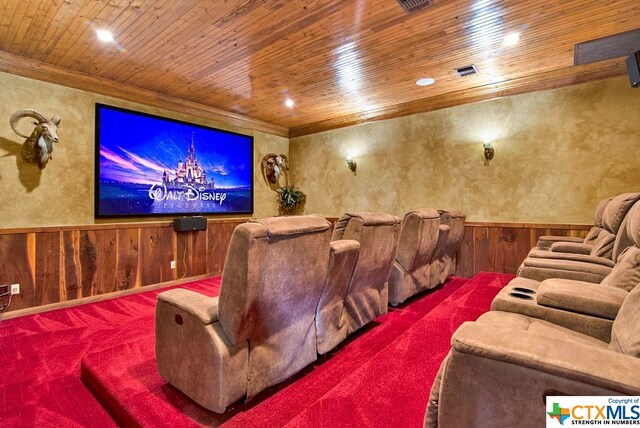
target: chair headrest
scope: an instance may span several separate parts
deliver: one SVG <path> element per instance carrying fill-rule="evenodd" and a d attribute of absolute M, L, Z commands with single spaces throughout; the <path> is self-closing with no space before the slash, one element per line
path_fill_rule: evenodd
<path fill-rule="evenodd" d="M 448 216 L 452 218 L 466 218 L 466 216 L 463 212 L 456 209 L 440 209 L 439 212 L 442 215 Z"/>
<path fill-rule="evenodd" d="M 342 218 L 346 217 L 353 218 L 360 218 L 365 226 L 374 225 L 390 225 L 397 224 L 399 219 L 397 217 L 387 213 L 373 212 L 358 212 L 356 213 L 348 213 L 344 214 Z"/>
<path fill-rule="evenodd" d="M 617 234 L 623 220 L 630 209 L 640 198 L 640 193 L 625 193 L 615 197 L 609 202 L 604 210 L 603 217 L 603 226 L 612 233 Z"/>
<path fill-rule="evenodd" d="M 441 217 L 437 210 L 429 208 L 424 208 L 422 209 L 418 209 L 410 211 L 405 214 L 404 218 L 405 222 L 407 218 L 415 216 L 421 219 L 433 219 Z"/>
<path fill-rule="evenodd" d="M 628 217 L 626 228 L 627 228 L 627 233 L 631 240 L 634 242 L 635 246 L 640 247 L 640 202 L 634 205 L 629 211 L 627 215 Z"/>
<path fill-rule="evenodd" d="M 594 215 L 594 223 L 597 227 L 602 228 L 603 226 L 603 217 L 605 209 L 609 203 L 609 202 L 614 198 L 611 197 L 604 199 L 598 203 Z"/>
<path fill-rule="evenodd" d="M 315 215 L 293 216 L 289 216 L 271 217 L 259 219 L 253 219 L 248 222 L 253 223 L 257 223 L 262 225 L 267 229 L 268 237 L 286 236 L 323 231 L 330 229 L 330 224 L 323 216 Z"/>
<path fill-rule="evenodd" d="M 340 219 L 336 222 L 334 231 L 333 240 L 342 239 L 346 228 L 350 220 L 356 218 L 362 221 L 362 226 L 372 226 L 395 225 L 401 222 L 400 218 L 387 213 L 369 212 L 358 212 L 356 213 L 346 213 L 340 217 Z"/>

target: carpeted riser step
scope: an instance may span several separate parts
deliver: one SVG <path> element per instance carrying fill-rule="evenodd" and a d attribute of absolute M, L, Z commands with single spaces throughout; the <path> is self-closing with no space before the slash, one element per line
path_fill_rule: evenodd
<path fill-rule="evenodd" d="M 126 341 L 153 334 L 153 324 L 154 310 L 157 294 L 165 290 L 155 290 L 127 296 L 29 316 L 0 321 L 0 424 L 1 428 L 43 426 L 70 427 L 103 426 L 107 427 L 114 426 L 113 421 L 80 380 L 80 359 L 85 354 Z M 207 295 L 216 295 L 219 290 L 220 278 L 212 278 L 184 285 Z"/>
<path fill-rule="evenodd" d="M 475 318 L 488 309 L 491 299 L 512 276 L 505 275 L 486 287 L 470 284 L 464 285 L 465 280 L 458 279 L 399 308 L 392 308 L 387 315 L 378 318 L 374 326 L 349 339 L 328 355 L 320 358 L 303 376 L 297 377 L 290 383 L 273 387 L 246 404 L 236 403 L 222 416 L 202 409 L 162 380 L 156 372 L 152 340 L 142 340 L 89 355 L 83 359 L 83 379 L 109 396 L 103 401 L 117 402 L 117 416 L 123 425 L 167 426 L 198 423 L 210 426 L 217 426 L 224 422 L 226 426 L 283 426 L 290 422 L 295 426 L 330 426 L 329 422 L 356 426 L 368 422 L 356 409 L 351 413 L 352 419 L 332 420 L 326 412 L 340 414 L 351 405 L 360 406 L 374 405 L 376 397 L 371 396 L 368 383 L 382 382 L 389 388 L 402 390 L 410 395 L 400 377 L 416 373 L 413 367 L 415 357 L 409 358 L 407 354 L 428 350 L 435 346 L 431 341 L 436 340 L 438 349 L 447 350 L 453 329 L 466 319 Z M 424 400 L 419 417 L 421 421 L 431 382 L 443 357 L 439 351 L 418 357 L 430 365 L 430 369 L 419 372 L 419 381 L 408 379 L 403 382 L 419 387 Z M 139 378 L 127 378 L 118 363 L 113 361 L 118 358 L 125 359 L 137 368 L 129 372 L 138 371 Z M 361 400 L 345 397 L 345 390 L 368 398 Z M 467 313 L 463 318 L 450 318 L 457 309 Z M 410 413 L 415 420 L 418 410 L 414 409 Z M 406 412 L 402 403 L 397 412 Z M 477 305 L 472 304 L 477 297 L 482 301 Z M 136 351 L 128 357 L 124 355 L 133 349 Z M 387 373 L 396 373 L 397 378 L 389 377 Z M 462 304 L 457 308 L 454 301 L 458 301 Z M 382 426 L 378 422 L 368 426 Z M 394 365 L 394 361 L 407 363 Z M 428 323 L 440 323 L 430 327 Z M 354 389 L 356 385 L 363 390 Z"/>
<path fill-rule="evenodd" d="M 286 426 L 333 426 L 347 420 L 354 426 L 419 426 L 425 411 L 430 388 L 441 362 L 449 351 L 451 335 L 459 325 L 468 320 L 474 320 L 488 310 L 493 297 L 508 281 L 509 277 L 503 277 L 502 281 L 496 282 L 487 287 L 466 287 L 456 292 L 391 343 L 359 369 L 344 379 L 322 397 L 289 422 Z M 470 301 L 476 302 L 471 308 L 465 303 Z M 341 412 L 330 412 L 339 405 Z M 457 306 L 459 299 L 465 304 Z"/>

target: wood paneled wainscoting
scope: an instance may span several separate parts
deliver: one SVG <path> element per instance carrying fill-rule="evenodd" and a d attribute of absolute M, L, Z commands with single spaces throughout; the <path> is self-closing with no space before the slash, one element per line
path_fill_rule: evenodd
<path fill-rule="evenodd" d="M 0 230 L 0 284 L 20 283 L 20 294 L 13 296 L 9 312 L 18 311 L 16 315 L 44 305 L 63 305 L 107 294 L 205 276 L 219 275 L 223 269 L 226 253 L 234 228 L 247 219 L 208 220 L 208 230 L 179 233 L 174 232 L 170 222 L 111 224 L 81 226 L 49 227 Z M 541 235 L 585 236 L 591 226 L 468 222 L 458 256 L 456 275 L 470 277 L 481 271 L 515 273 L 522 261 Z M 170 266 L 172 259 L 177 263 L 173 271 Z M 327 218 L 333 224 L 336 218 Z"/>
<path fill-rule="evenodd" d="M 586 236 L 591 226 L 587 225 L 555 224 L 492 223 L 476 222 L 466 222 L 465 227 L 465 234 L 457 256 L 456 275 L 470 278 L 480 271 L 487 271 L 516 274 L 518 268 L 532 247 L 536 245 L 539 236 L 548 235 L 582 237 Z"/>
<path fill-rule="evenodd" d="M 170 222 L 110 224 L 62 227 L 52 227 L 0 230 L 0 284 L 20 283 L 20 295 L 13 295 L 9 311 L 14 311 L 75 300 L 177 280 L 210 275 L 219 275 L 222 271 L 227 249 L 234 227 L 247 219 L 225 219 L 221 220 L 209 220 L 207 231 L 174 232 Z M 176 261 L 176 270 L 171 269 L 171 260 Z"/>

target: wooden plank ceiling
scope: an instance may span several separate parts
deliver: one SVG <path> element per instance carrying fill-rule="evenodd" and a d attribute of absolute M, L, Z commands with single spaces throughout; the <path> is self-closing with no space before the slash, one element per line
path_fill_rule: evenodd
<path fill-rule="evenodd" d="M 0 70 L 7 71 L 118 96 L 118 88 L 141 98 L 179 100 L 206 110 L 230 112 L 230 118 L 248 117 L 248 128 L 275 129 L 274 133 L 300 135 L 374 119 L 396 116 L 503 95 L 570 84 L 625 73 L 623 57 L 574 68 L 573 51 L 574 44 L 640 28 L 640 4 L 639 0 L 596 1 L 574 0 L 440 0 L 423 10 L 407 15 L 395 0 L 228 0 L 224 1 L 174 0 L 3 0 L 0 7 Z M 460 79 L 453 69 L 470 64 L 476 64 L 480 74 Z M 111 29 L 116 39 L 113 43 L 100 42 L 94 35 L 97 29 Z M 501 44 L 506 33 L 520 32 L 520 43 L 508 48 Z M 433 76 L 434 86 L 416 87 L 416 79 Z M 283 104 L 288 96 L 296 103 L 291 110 Z"/>

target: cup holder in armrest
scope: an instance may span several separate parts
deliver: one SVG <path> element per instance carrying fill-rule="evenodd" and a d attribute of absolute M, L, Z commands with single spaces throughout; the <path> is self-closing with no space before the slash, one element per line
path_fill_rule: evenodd
<path fill-rule="evenodd" d="M 511 292 L 513 293 L 509 293 L 509 295 L 515 298 L 526 300 L 533 300 L 533 297 L 530 295 L 517 292 Z"/>
<path fill-rule="evenodd" d="M 533 290 L 528 288 L 520 287 L 513 287 L 513 291 L 514 289 L 516 292 L 528 294 L 534 294 L 537 293 Z"/>

